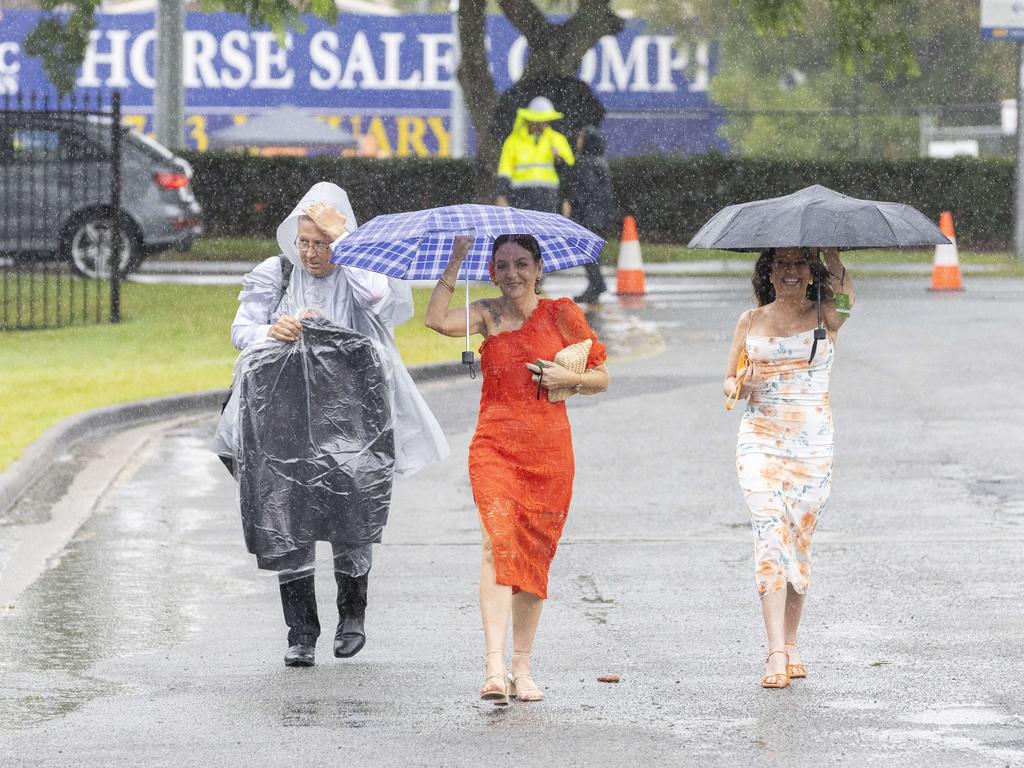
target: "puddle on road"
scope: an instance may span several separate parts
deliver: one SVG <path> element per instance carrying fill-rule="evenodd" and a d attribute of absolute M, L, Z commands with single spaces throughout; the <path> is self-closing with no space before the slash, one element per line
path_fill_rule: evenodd
<path fill-rule="evenodd" d="M 914 742 L 923 742 L 939 748 L 945 753 L 951 749 L 975 754 L 975 760 L 979 754 L 995 760 L 1007 761 L 1006 765 L 1017 764 L 1024 756 L 1024 752 L 1013 745 L 999 742 L 986 743 L 981 740 L 964 735 L 945 731 L 919 730 L 874 730 L 862 731 L 864 735 L 880 739 L 890 745 L 897 744 L 908 744 Z M 975 765 L 975 763 L 966 758 L 962 765 Z"/>
<path fill-rule="evenodd" d="M 110 677 L 108 662 L 177 644 L 196 630 L 202 620 L 200 603 L 204 586 L 213 581 L 225 592 L 248 588 L 231 578 L 230 563 L 216 550 L 194 545 L 195 531 L 204 529 L 220 513 L 208 497 L 193 504 L 167 505 L 168 487 L 183 485 L 189 489 L 186 498 L 215 486 L 211 475 L 220 470 L 181 457 L 204 443 L 210 425 L 199 422 L 169 433 L 146 447 L 101 499 L 95 513 L 51 563 L 52 567 L 22 594 L 16 610 L 0 612 L 0 673 L 5 690 L 0 693 L 0 728 L 24 728 L 71 713 L 96 698 L 123 692 L 134 686 Z"/>
<path fill-rule="evenodd" d="M 301 698 L 281 702 L 281 708 L 278 713 L 278 719 L 283 727 L 361 728 L 368 724 L 375 713 L 368 701 L 348 700 L 342 698 L 323 700 L 319 699 Z"/>
<path fill-rule="evenodd" d="M 926 744 L 939 748 L 944 756 L 956 750 L 967 754 L 960 764 L 965 765 L 977 765 L 980 757 L 998 761 L 1000 765 L 1020 765 L 1024 754 L 1022 732 L 1005 733 L 995 738 L 977 738 L 947 729 L 933 730 L 904 730 L 895 729 L 876 731 L 868 735 L 878 738 L 890 745 Z"/>
<path fill-rule="evenodd" d="M 614 600 L 604 596 L 594 576 L 586 573 L 576 576 L 575 585 L 580 594 L 580 601 L 585 604 L 583 611 L 588 620 L 595 624 L 604 625 L 608 623 L 608 614 L 610 607 L 615 604 Z"/>
<path fill-rule="evenodd" d="M 991 522 L 997 529 L 1008 530 L 1018 530 L 1024 527 L 1024 477 L 1002 475 L 1000 476 L 974 478 L 967 483 L 971 495 L 992 512 Z"/>
<path fill-rule="evenodd" d="M 850 711 L 868 711 L 885 709 L 887 704 L 873 700 L 853 698 L 828 702 L 824 704 L 826 708 Z"/>
<path fill-rule="evenodd" d="M 955 705 L 930 709 L 904 718 L 905 721 L 919 724 L 947 726 L 1002 725 L 1011 721 L 1015 718 L 992 707 L 980 703 Z"/>
<path fill-rule="evenodd" d="M 929 708 L 906 716 L 900 719 L 912 727 L 874 730 L 870 735 L 890 744 L 920 742 L 936 746 L 943 750 L 958 750 L 1016 764 L 1024 758 L 1024 751 L 1017 745 L 1024 744 L 1024 729 L 1020 725 L 1021 718 L 1009 714 L 995 707 L 980 702 L 972 703 L 959 703 Z"/>
<path fill-rule="evenodd" d="M 637 313 L 643 309 L 643 301 L 641 297 L 638 304 L 613 304 L 591 305 L 585 313 L 586 318 L 596 334 L 605 344 L 611 357 L 619 359 L 632 359 L 651 356 L 661 353 L 665 347 L 665 342 L 657 322 L 641 319 Z"/>

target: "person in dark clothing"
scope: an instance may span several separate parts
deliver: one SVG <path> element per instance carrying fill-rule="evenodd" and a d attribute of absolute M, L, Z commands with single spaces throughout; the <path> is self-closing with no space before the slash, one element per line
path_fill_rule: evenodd
<path fill-rule="evenodd" d="M 587 125 L 577 136 L 577 158 L 570 197 L 571 207 L 571 219 L 603 237 L 608 237 L 614 230 L 617 219 L 617 206 L 611 183 L 610 169 L 605 154 L 605 140 L 596 127 Z M 578 303 L 596 302 L 607 289 L 598 263 L 585 264 L 588 281 L 587 290 L 573 299 Z"/>

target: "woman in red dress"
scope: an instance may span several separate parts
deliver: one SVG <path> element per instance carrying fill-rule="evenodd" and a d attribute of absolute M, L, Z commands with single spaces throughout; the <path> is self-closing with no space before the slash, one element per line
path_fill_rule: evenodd
<path fill-rule="evenodd" d="M 530 655 L 547 588 L 548 573 L 571 503 L 574 464 L 570 427 L 564 402 L 551 403 L 538 389 L 572 389 L 581 394 L 596 394 L 607 390 L 606 350 L 589 327 L 580 308 L 569 299 L 548 300 L 538 297 L 543 262 L 537 240 L 529 235 L 503 235 L 494 241 L 490 274 L 502 296 L 470 304 L 469 331 L 486 337 L 480 349 L 483 380 L 479 419 L 469 453 L 470 478 L 481 521 L 483 544 L 481 564 L 480 598 L 485 642 L 485 683 L 480 698 L 507 705 L 510 695 L 522 701 L 540 701 L 544 696 L 531 676 Z M 429 328 L 449 337 L 466 333 L 466 310 L 449 308 L 459 269 L 472 239 L 458 238 L 446 271 L 433 291 L 424 321 Z M 559 349 L 591 338 L 592 342 L 585 373 L 579 374 L 551 362 Z M 510 615 L 512 620 L 513 652 L 506 673 L 505 648 Z"/>

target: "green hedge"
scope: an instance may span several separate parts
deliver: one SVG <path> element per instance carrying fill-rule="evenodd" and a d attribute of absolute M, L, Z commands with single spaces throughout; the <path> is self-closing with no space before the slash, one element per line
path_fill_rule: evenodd
<path fill-rule="evenodd" d="M 636 214 L 641 236 L 653 241 L 686 242 L 710 216 L 728 204 L 783 195 L 816 183 L 855 197 L 903 202 L 912 205 L 934 220 L 945 209 L 953 212 L 959 242 L 975 248 L 1010 248 L 1013 238 L 1013 163 L 1003 160 L 935 160 L 832 162 L 782 162 L 707 155 L 686 158 L 668 157 L 621 158 L 612 162 L 613 179 L 621 205 Z"/>
<path fill-rule="evenodd" d="M 203 209 L 207 233 L 217 236 L 274 236 L 278 224 L 288 215 L 305 192 L 318 181 L 334 181 L 347 191 L 359 223 L 380 214 L 467 202 L 472 198 L 473 172 L 471 164 L 463 161 L 418 159 L 377 160 L 360 158 L 320 157 L 306 158 L 284 157 L 267 158 L 233 153 L 182 153 L 194 167 L 193 189 Z"/>
<path fill-rule="evenodd" d="M 731 203 L 785 194 L 816 182 L 853 196 L 910 203 L 934 220 L 943 209 L 953 211 L 959 242 L 974 248 L 1009 248 L 1013 239 L 1013 163 L 999 160 L 937 160 L 830 162 L 784 162 L 707 155 L 690 157 L 652 156 L 613 159 L 610 166 L 622 212 L 635 214 L 643 240 L 684 244 L 716 211 Z M 238 154 L 208 153 L 187 156 L 197 172 L 193 184 L 204 211 L 209 234 L 272 236 L 277 225 L 315 181 L 333 180 L 348 191 L 357 215 L 362 222 L 378 214 L 473 201 L 474 167 L 470 161 L 431 159 L 372 160 L 357 158 L 264 158 Z"/>

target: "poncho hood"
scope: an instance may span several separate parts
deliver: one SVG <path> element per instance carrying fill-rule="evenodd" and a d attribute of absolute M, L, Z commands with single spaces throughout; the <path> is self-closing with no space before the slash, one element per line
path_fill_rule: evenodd
<path fill-rule="evenodd" d="M 336 184 L 329 182 L 319 182 L 310 188 L 286 219 L 277 228 L 277 241 L 282 253 L 296 266 L 301 268 L 302 264 L 295 244 L 298 234 L 298 220 L 313 203 L 326 203 L 345 216 L 348 232 L 354 231 L 358 224 L 347 193 Z"/>

